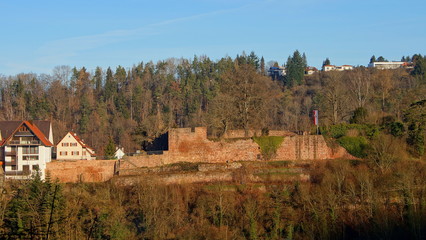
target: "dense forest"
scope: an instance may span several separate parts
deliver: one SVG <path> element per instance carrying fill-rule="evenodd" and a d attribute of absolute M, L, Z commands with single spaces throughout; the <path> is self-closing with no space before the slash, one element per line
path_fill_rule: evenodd
<path fill-rule="evenodd" d="M 320 72 L 304 77 L 304 69 L 307 65 L 307 56 L 296 51 L 286 61 L 287 76 L 272 79 L 266 72 L 271 63 L 266 64 L 264 58 L 260 58 L 253 52 L 248 55 L 244 53 L 234 58 L 227 57 L 214 61 L 205 56 L 196 56 L 192 59 L 170 59 L 153 63 L 141 63 L 127 69 L 123 67 L 102 69 L 98 67 L 92 73 L 84 67 L 57 66 L 53 69 L 52 74 L 40 74 L 24 73 L 13 76 L 0 76 L 0 120 L 27 120 L 36 119 L 53 121 L 54 137 L 56 142 L 68 131 L 72 130 L 76 132 L 101 155 L 111 138 L 116 145 L 124 147 L 127 152 L 133 152 L 172 127 L 207 126 L 212 136 L 220 136 L 229 129 L 282 129 L 296 131 L 311 131 L 312 126 L 310 114 L 314 108 L 320 111 L 320 123 L 322 127 L 344 123 L 376 124 L 381 125 L 391 122 L 401 123 L 406 131 L 413 127 L 412 132 L 404 131 L 405 135 L 417 133 L 413 138 L 424 137 L 424 123 L 413 122 L 415 117 L 412 113 L 411 119 L 405 118 L 411 105 L 426 98 L 426 71 L 424 56 L 417 54 L 403 59 L 414 63 L 414 69 L 379 70 L 357 66 L 353 71 L 333 72 Z M 325 62 L 330 63 L 329 58 Z"/>
<path fill-rule="evenodd" d="M 350 71 L 318 72 L 312 75 L 303 75 L 308 59 L 297 51 L 285 63 L 288 72 L 285 77 L 270 78 L 267 74 L 268 64 L 254 53 L 213 61 L 206 57 L 195 57 L 191 59 L 171 59 L 155 63 L 141 63 L 128 69 L 119 66 L 115 70 L 98 68 L 92 73 L 85 68 L 56 67 L 51 75 L 22 74 L 0 78 L 0 120 L 47 119 L 52 121 L 56 141 L 68 130 L 75 130 L 100 153 L 110 141 L 131 151 L 138 149 L 171 127 L 207 126 L 211 136 L 219 137 L 230 129 L 272 129 L 281 129 L 297 131 L 314 131 L 310 115 L 313 109 L 319 109 L 321 131 L 330 146 L 338 143 L 359 159 L 309 162 L 304 163 L 310 177 L 307 181 L 272 181 L 260 183 L 247 182 L 237 178 L 231 182 L 167 185 L 145 176 L 131 185 L 122 186 L 113 181 L 95 184 L 84 183 L 60 184 L 47 178 L 45 182 L 36 177 L 31 181 L 7 182 L 0 194 L 0 237 L 4 239 L 344 239 L 424 239 L 426 235 L 426 166 L 425 161 L 426 97 L 426 60 L 421 54 L 402 58 L 413 63 L 413 68 L 389 70 L 358 67 Z M 247 167 L 234 173 L 242 178 L 253 169 Z M 275 162 L 265 162 L 272 165 L 283 164 Z"/>

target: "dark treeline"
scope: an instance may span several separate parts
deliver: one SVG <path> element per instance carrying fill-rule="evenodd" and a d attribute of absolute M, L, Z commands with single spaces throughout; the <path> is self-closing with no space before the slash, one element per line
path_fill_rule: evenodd
<path fill-rule="evenodd" d="M 255 53 L 239 55 L 235 58 L 225 57 L 217 61 L 213 61 L 205 56 L 188 59 L 170 59 L 156 63 L 141 63 L 130 68 L 121 67 L 102 69 L 98 67 L 92 73 L 84 67 L 80 68 L 64 66 L 55 67 L 51 75 L 19 74 L 15 76 L 0 77 L 0 120 L 45 119 L 53 121 L 55 142 L 68 131 L 73 130 L 82 136 L 87 143 L 102 153 L 110 138 L 117 144 L 131 152 L 141 148 L 145 141 L 150 141 L 171 127 L 208 126 L 212 135 L 219 136 L 229 129 L 284 129 L 298 131 L 310 131 L 312 126 L 310 116 L 312 109 L 320 109 L 321 124 L 326 125 L 349 122 L 357 111 L 366 113 L 362 120 L 366 123 L 379 124 L 384 117 L 390 116 L 402 122 L 405 112 L 411 104 L 425 98 L 426 94 L 425 61 L 421 55 L 414 55 L 415 69 L 380 70 L 357 67 L 354 71 L 334 72 L 322 72 L 303 77 L 303 68 L 307 66 L 306 55 L 297 51 L 287 59 L 287 78 L 273 80 L 266 75 L 267 67 L 263 58 L 259 58 Z"/>

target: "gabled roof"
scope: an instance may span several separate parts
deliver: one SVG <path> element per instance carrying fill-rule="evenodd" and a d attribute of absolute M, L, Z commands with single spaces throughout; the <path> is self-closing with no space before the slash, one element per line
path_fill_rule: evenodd
<path fill-rule="evenodd" d="M 3 138 L 2 140 L 7 138 L 19 127 L 22 122 L 23 121 L 0 121 L 0 129 L 1 135 Z"/>
<path fill-rule="evenodd" d="M 0 129 L 2 133 L 3 138 L 0 143 L 0 146 L 4 146 L 7 141 L 12 137 L 13 137 L 18 130 L 22 125 L 26 125 L 33 134 L 46 146 L 53 146 L 53 145 L 46 136 L 37 126 L 33 124 L 28 121 L 0 121 Z"/>
<path fill-rule="evenodd" d="M 46 120 L 34 120 L 32 121 L 31 121 L 33 125 L 36 125 L 46 137 L 49 137 L 50 133 L 51 134 L 50 130 L 51 122 Z"/>
<path fill-rule="evenodd" d="M 69 134 L 74 137 L 75 140 L 84 148 L 91 150 L 94 153 L 91 155 L 95 155 L 94 152 L 95 152 L 93 148 L 89 147 L 88 145 L 84 143 L 84 141 L 79 138 L 76 133 L 75 133 L 71 131 L 69 132 L 58 142 L 57 146 L 59 146 L 59 142 L 60 144 L 64 138 Z"/>

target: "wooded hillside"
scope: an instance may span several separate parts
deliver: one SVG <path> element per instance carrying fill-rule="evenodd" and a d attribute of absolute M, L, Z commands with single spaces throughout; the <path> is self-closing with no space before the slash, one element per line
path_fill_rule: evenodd
<path fill-rule="evenodd" d="M 413 130 L 424 134 L 424 124 L 416 120 L 415 114 L 409 114 L 412 118 L 405 118 L 412 104 L 425 99 L 426 93 L 425 60 L 421 55 L 414 55 L 411 59 L 415 65 L 414 69 L 381 70 L 359 67 L 351 71 L 332 72 L 320 72 L 307 76 L 300 76 L 300 69 L 306 66 L 306 55 L 296 52 L 287 61 L 288 72 L 287 77 L 273 79 L 267 75 L 265 60 L 252 52 L 249 56 L 244 54 L 235 58 L 227 57 L 214 61 L 205 56 L 196 56 L 192 59 L 169 59 L 155 63 L 141 63 L 129 68 L 122 67 L 102 69 L 98 67 L 92 72 L 83 67 L 58 66 L 54 68 L 52 74 L 41 74 L 23 73 L 16 76 L 0 76 L 0 120 L 42 119 L 53 120 L 55 142 L 69 130 L 73 130 L 99 153 L 103 152 L 111 136 L 116 145 L 124 146 L 127 152 L 133 152 L 171 127 L 184 127 L 207 126 L 211 135 L 219 136 L 229 129 L 283 129 L 297 131 L 312 131 L 311 115 L 312 109 L 320 109 L 320 125 L 325 126 L 342 123 L 382 124 L 386 121 L 399 122 L 407 129 L 411 126 Z"/>

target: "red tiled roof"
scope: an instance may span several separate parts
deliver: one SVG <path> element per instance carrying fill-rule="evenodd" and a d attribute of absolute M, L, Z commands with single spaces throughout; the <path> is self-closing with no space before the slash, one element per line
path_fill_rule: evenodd
<path fill-rule="evenodd" d="M 93 148 L 90 147 L 81 140 L 77 135 L 77 134 L 71 131 L 67 133 L 69 133 L 72 137 L 73 136 L 78 143 L 84 148 L 86 148 L 94 152 L 95 152 Z M 58 142 L 58 146 L 60 142 L 62 142 L 63 138 L 64 139 L 67 134 Z M 93 156 L 96 154 L 92 153 L 90 154 Z"/>
<path fill-rule="evenodd" d="M 20 124 L 16 125 L 17 122 L 15 121 L 10 121 L 11 125 L 14 125 L 14 129 L 10 128 L 8 129 L 13 131 L 7 136 L 2 136 L 4 137 L 0 144 L 0 146 L 4 146 L 7 141 L 17 132 L 20 127 L 24 124 L 29 128 L 31 132 L 33 132 L 40 141 L 46 146 L 53 146 L 53 145 L 48 139 L 41 131 L 38 127 L 34 125 L 27 121 L 22 121 Z"/>

